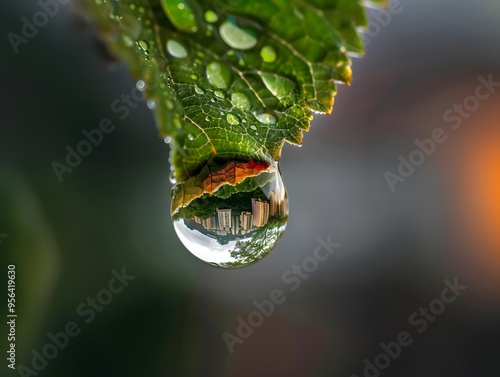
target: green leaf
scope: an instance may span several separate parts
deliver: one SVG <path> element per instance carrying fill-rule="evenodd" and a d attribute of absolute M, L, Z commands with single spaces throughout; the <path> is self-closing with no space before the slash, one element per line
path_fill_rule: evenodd
<path fill-rule="evenodd" d="M 366 26 L 366 15 L 360 1 L 354 0 L 135 0 L 89 0 L 88 5 L 98 20 L 103 36 L 113 51 L 126 59 L 135 77 L 144 81 L 147 96 L 155 101 L 158 126 L 161 135 L 171 139 L 171 158 L 177 182 L 185 182 L 207 172 L 207 166 L 235 162 L 269 162 L 273 159 L 278 160 L 283 143 L 301 144 L 303 131 L 308 131 L 312 119 L 311 110 L 330 114 L 338 83 L 350 84 L 351 75 L 349 55 L 363 53 L 362 41 L 358 32 L 359 27 Z M 381 0 L 372 3 L 384 4 Z"/>

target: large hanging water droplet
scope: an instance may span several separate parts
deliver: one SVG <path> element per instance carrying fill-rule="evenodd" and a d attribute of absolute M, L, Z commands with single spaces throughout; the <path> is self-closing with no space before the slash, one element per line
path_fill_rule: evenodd
<path fill-rule="evenodd" d="M 187 57 L 188 54 L 186 49 L 183 45 L 176 41 L 172 39 L 170 39 L 169 41 L 168 39 L 166 46 L 168 51 L 171 56 L 178 58 L 183 58 Z"/>
<path fill-rule="evenodd" d="M 283 234 L 287 223 L 288 215 L 288 197 L 277 164 L 273 163 L 269 168 L 256 176 L 247 178 L 241 183 L 235 186 L 227 185 L 223 186 L 212 195 L 206 194 L 192 201 L 188 205 L 177 210 L 172 216 L 174 228 L 179 238 L 186 248 L 195 256 L 208 264 L 222 268 L 235 268 L 247 266 L 258 261 L 268 254 L 275 246 Z M 173 190 L 174 200 L 176 195 L 182 195 L 183 191 L 181 185 L 177 185 L 177 190 Z"/>
<path fill-rule="evenodd" d="M 257 38 L 255 37 L 256 31 L 254 31 L 249 28 L 241 28 L 237 26 L 235 21 L 233 18 L 229 18 L 229 19 L 222 23 L 219 28 L 219 32 L 221 37 L 227 45 L 228 44 L 231 48 L 242 50 L 252 49 L 257 43 Z"/>
<path fill-rule="evenodd" d="M 207 78 L 211 85 L 218 89 L 226 89 L 230 83 L 231 75 L 229 68 L 222 64 L 217 62 L 213 62 L 207 65 L 206 72 Z"/>
<path fill-rule="evenodd" d="M 168 18 L 175 27 L 179 30 L 185 32 L 196 32 L 198 28 L 197 29 L 196 20 L 194 14 L 188 3 L 184 0 L 161 0 L 161 4 L 164 11 Z"/>

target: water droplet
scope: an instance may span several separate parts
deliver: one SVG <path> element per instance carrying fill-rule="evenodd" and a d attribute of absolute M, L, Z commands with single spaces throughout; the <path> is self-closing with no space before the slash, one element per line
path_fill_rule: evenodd
<path fill-rule="evenodd" d="M 168 110 L 172 110 L 174 109 L 174 105 L 172 101 L 168 100 L 167 99 L 165 103 Z"/>
<path fill-rule="evenodd" d="M 260 114 L 256 116 L 257 120 L 262 123 L 265 124 L 274 124 L 276 123 L 276 119 L 273 115 L 265 113 L 264 114 Z"/>
<path fill-rule="evenodd" d="M 203 95 L 204 93 L 203 89 L 199 88 L 201 87 L 195 86 L 195 92 L 200 95 Z"/>
<path fill-rule="evenodd" d="M 179 30 L 184 32 L 188 32 L 192 33 L 197 31 L 197 26 L 194 14 L 192 10 L 188 4 L 185 0 L 161 0 L 161 4 L 165 14 L 173 25 Z"/>
<path fill-rule="evenodd" d="M 273 62 L 275 61 L 277 56 L 275 51 L 273 47 L 266 45 L 261 49 L 260 54 L 264 62 L 269 63 Z"/>
<path fill-rule="evenodd" d="M 192 76 L 191 74 L 191 78 L 192 80 L 196 80 L 199 78 L 197 76 L 193 74 Z"/>
<path fill-rule="evenodd" d="M 167 144 L 170 144 L 172 140 L 171 137 L 167 136 L 164 138 L 164 142 Z"/>
<path fill-rule="evenodd" d="M 222 111 L 220 111 L 220 114 L 222 117 L 225 113 Z"/>
<path fill-rule="evenodd" d="M 222 23 L 219 28 L 219 32 L 223 41 L 227 44 L 232 48 L 241 50 L 245 50 L 253 48 L 257 43 L 257 38 L 253 35 L 251 33 L 249 29 L 245 29 L 238 27 L 233 19 L 229 17 L 229 19 Z"/>
<path fill-rule="evenodd" d="M 225 195 L 212 195 L 206 194 L 192 201 L 187 205 L 175 210 L 172 216 L 174 228 L 180 240 L 189 251 L 198 258 L 211 265 L 222 268 L 235 268 L 247 266 L 260 260 L 272 251 L 283 234 L 286 227 L 288 216 L 288 197 L 277 164 L 273 162 L 270 167 L 256 176 L 247 178 L 240 184 L 222 186 L 217 192 Z M 185 192 L 184 184 L 177 184 L 173 194 L 173 203 L 183 196 Z M 251 191 L 245 190 L 252 186 Z"/>
<path fill-rule="evenodd" d="M 210 117 L 208 116 L 206 116 L 205 119 L 207 122 L 210 121 Z"/>
<path fill-rule="evenodd" d="M 176 41 L 172 39 L 170 39 L 169 41 L 168 39 L 166 46 L 168 51 L 171 56 L 178 58 L 184 58 L 188 56 L 187 51 L 185 47 L 183 45 Z"/>
<path fill-rule="evenodd" d="M 191 134 L 188 134 L 188 140 L 193 141 L 195 138 L 195 136 Z"/>
<path fill-rule="evenodd" d="M 231 103 L 236 107 L 244 111 L 249 111 L 251 107 L 250 101 L 246 95 L 240 92 L 233 92 L 231 95 Z"/>
<path fill-rule="evenodd" d="M 214 23 L 218 21 L 218 15 L 214 12 L 210 10 L 207 10 L 204 15 L 205 20 L 209 23 Z"/>
<path fill-rule="evenodd" d="M 138 44 L 143 51 L 143 52 L 148 53 L 149 49 L 149 43 L 147 41 L 143 40 L 142 40 L 138 42 Z"/>
<path fill-rule="evenodd" d="M 258 128 L 254 125 L 251 125 L 250 128 L 251 129 L 254 131 L 258 130 L 256 129 Z"/>
<path fill-rule="evenodd" d="M 215 96 L 222 99 L 226 97 L 225 96 L 224 93 L 219 90 L 215 90 L 217 91 L 214 91 Z"/>
<path fill-rule="evenodd" d="M 150 109 L 155 109 L 156 107 L 156 103 L 153 99 L 149 99 L 147 102 L 147 107 Z"/>
<path fill-rule="evenodd" d="M 138 80 L 136 83 L 136 88 L 141 91 L 144 91 L 146 86 L 145 82 L 142 80 Z"/>
<path fill-rule="evenodd" d="M 235 115 L 231 113 L 228 113 L 226 117 L 227 121 L 232 125 L 237 125 L 241 122 L 239 122 L 239 118 Z"/>
<path fill-rule="evenodd" d="M 177 182 L 176 177 L 175 179 L 175 174 L 172 170 L 169 175 L 169 180 L 171 184 L 176 184 Z"/>
<path fill-rule="evenodd" d="M 217 62 L 213 62 L 208 64 L 206 70 L 206 74 L 207 78 L 211 85 L 218 89 L 225 89 L 228 87 L 231 77 L 231 73 L 228 67 Z"/>

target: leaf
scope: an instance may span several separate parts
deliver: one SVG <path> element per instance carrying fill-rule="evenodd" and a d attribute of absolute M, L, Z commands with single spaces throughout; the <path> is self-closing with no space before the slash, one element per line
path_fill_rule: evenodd
<path fill-rule="evenodd" d="M 201 182 L 210 166 L 234 162 L 269 162 L 273 159 L 278 160 L 284 142 L 301 145 L 303 132 L 308 130 L 312 119 L 311 110 L 330 114 L 337 90 L 337 83 L 350 84 L 351 78 L 349 54 L 360 54 L 364 51 L 358 29 L 366 25 L 366 15 L 360 1 L 353 0 L 136 0 L 88 0 L 88 5 L 98 20 L 102 34 L 112 50 L 126 59 L 135 77 L 144 81 L 147 96 L 156 102 L 155 110 L 160 134 L 171 139 L 171 160 L 177 181 L 182 183 L 191 179 Z M 206 189 L 198 184 L 190 187 Z M 372 3 L 383 4 L 381 0 Z"/>

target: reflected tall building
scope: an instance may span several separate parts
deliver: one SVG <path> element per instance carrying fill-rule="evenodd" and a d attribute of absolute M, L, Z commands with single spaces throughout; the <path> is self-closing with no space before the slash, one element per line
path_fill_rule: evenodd
<path fill-rule="evenodd" d="M 216 230 L 217 228 L 217 220 L 215 216 L 215 215 L 207 219 L 201 220 L 201 223 L 204 228 L 208 230 Z"/>
<path fill-rule="evenodd" d="M 252 207 L 253 225 L 257 227 L 261 227 L 267 224 L 269 217 L 269 203 L 258 200 L 259 199 L 252 198 L 251 201 Z"/>
<path fill-rule="evenodd" d="M 240 215 L 240 220 L 241 228 L 246 231 L 252 228 L 253 218 L 253 216 L 251 212 L 242 212 Z"/>
<path fill-rule="evenodd" d="M 285 195 L 281 192 L 281 188 L 278 186 L 275 193 L 272 191 L 269 195 L 270 205 L 270 209 L 269 213 L 271 217 L 274 216 L 282 216 L 288 213 L 287 199 L 285 201 Z"/>
<path fill-rule="evenodd" d="M 227 228 L 231 228 L 231 209 L 218 209 L 216 210 L 218 222 L 218 228 L 221 230 Z"/>

